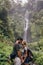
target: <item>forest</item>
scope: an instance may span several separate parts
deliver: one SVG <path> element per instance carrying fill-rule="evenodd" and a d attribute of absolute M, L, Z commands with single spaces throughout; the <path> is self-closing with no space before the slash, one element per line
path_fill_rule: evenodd
<path fill-rule="evenodd" d="M 17 3 L 16 3 L 11 0 L 12 1 L 8 0 L 0 0 L 0 65 L 11 65 L 12 64 L 10 61 L 10 64 L 7 60 L 7 58 L 10 54 L 12 52 L 13 46 L 15 42 L 16 38 L 20 36 L 23 37 L 24 33 L 24 23 L 26 26 L 25 20 L 27 17 L 28 21 L 29 24 L 28 25 L 27 37 L 28 35 L 27 40 L 28 38 L 27 42 L 29 47 L 32 51 L 34 56 L 34 59 L 33 59 L 36 64 L 37 65 L 43 65 L 43 5 L 42 7 L 43 1 L 39 1 L 37 0 L 37 2 L 36 4 L 36 0 L 28 0 L 28 2 L 24 4 L 21 4 L 21 0 L 19 3 L 19 0 L 18 1 Z M 26 15 L 26 13 L 28 10 L 28 15 Z"/>

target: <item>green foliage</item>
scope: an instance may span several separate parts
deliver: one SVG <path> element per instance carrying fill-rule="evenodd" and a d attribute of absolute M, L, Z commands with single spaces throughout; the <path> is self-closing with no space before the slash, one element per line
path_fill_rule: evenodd
<path fill-rule="evenodd" d="M 31 49 L 33 53 L 34 57 L 33 61 L 38 65 L 43 65 L 43 38 L 41 39 L 37 42 L 30 43 L 29 46 Z"/>
<path fill-rule="evenodd" d="M 31 32 L 32 34 L 31 35 L 33 40 L 35 40 L 35 41 L 41 38 L 42 36 L 43 38 L 43 9 L 41 10 L 37 12 L 37 11 L 32 13 L 31 24 L 30 23 L 31 27 Z"/>
<path fill-rule="evenodd" d="M 12 46 L 8 44 L 0 42 L 0 65 L 8 65 L 6 64 L 10 65 L 7 60 L 9 59 L 6 57 L 10 57 L 9 56 L 12 51 Z"/>
<path fill-rule="evenodd" d="M 14 13 L 13 17 L 12 17 L 12 14 L 9 12 L 10 11 L 10 7 L 12 7 L 10 1 L 7 0 L 3 0 L 3 2 L 2 2 L 2 0 L 0 0 L 0 4 L 2 5 L 0 6 L 0 36 L 1 36 L 1 38 L 3 40 L 5 37 L 6 39 L 10 39 L 13 43 L 18 36 L 22 36 L 23 35 L 23 18 L 22 15 L 19 16 L 18 12 Z M 2 4 L 3 3 L 3 4 Z M 10 15 L 11 14 L 11 15 Z M 1 41 L 1 40 L 0 41 Z"/>
<path fill-rule="evenodd" d="M 8 17 L 7 19 L 8 15 L 7 12 L 5 8 L 3 8 L 0 12 L 0 37 L 1 35 L 0 39 L 2 39 L 0 41 L 4 39 L 6 36 L 6 38 L 10 38 L 12 42 L 13 37 L 11 29 L 8 22 L 9 22 Z M 12 36 L 12 40 L 11 38 Z"/>
<path fill-rule="evenodd" d="M 41 57 L 38 57 L 36 61 L 38 65 L 43 65 L 43 56 L 39 56 Z"/>
<path fill-rule="evenodd" d="M 12 50 L 12 46 L 11 45 L 12 45 L 12 42 L 14 42 L 15 40 L 18 36 L 23 36 L 23 28 L 24 26 L 23 25 L 24 25 L 24 17 L 23 17 L 22 13 L 20 14 L 20 12 L 23 12 L 18 10 L 19 6 L 21 10 L 22 7 L 19 4 L 18 7 L 16 6 L 16 4 L 14 5 L 14 11 L 17 11 L 14 14 L 13 11 L 11 9 L 12 9 L 12 6 L 11 3 L 8 0 L 0 0 L 0 40 L 1 42 L 0 42 L 0 65 L 11 65 L 7 62 L 7 58 L 11 52 Z M 31 48 L 34 55 L 34 60 L 38 65 L 43 65 L 43 9 L 38 12 L 36 11 L 36 12 L 32 12 L 31 16 L 32 15 L 32 17 L 30 21 L 30 27 L 32 28 L 30 29 L 31 30 L 31 37 L 32 37 L 32 39 L 34 42 L 30 43 L 29 46 Z M 25 7 L 24 8 L 25 9 Z M 40 39 L 40 38 L 42 38 Z M 11 8 L 10 7 L 11 7 Z M 17 7 L 17 8 L 16 8 Z M 12 14 L 13 14 L 13 15 Z M 35 42 L 36 41 L 36 42 Z"/>
<path fill-rule="evenodd" d="M 35 51 L 34 53 L 33 51 L 34 57 L 35 64 L 36 63 L 39 65 L 43 65 L 43 52 L 39 51 L 40 52 Z"/>

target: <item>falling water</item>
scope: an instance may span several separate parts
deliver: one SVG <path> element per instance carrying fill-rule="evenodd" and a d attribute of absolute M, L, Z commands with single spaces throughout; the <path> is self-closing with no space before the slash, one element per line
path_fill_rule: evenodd
<path fill-rule="evenodd" d="M 29 20 L 29 16 L 31 12 L 27 11 L 29 10 L 27 9 L 25 14 L 24 17 L 25 21 L 24 26 L 24 37 L 23 35 L 24 40 L 29 41 L 27 40 L 31 40 L 30 36 L 31 38 L 30 34 L 31 36 L 30 30 L 29 26 L 30 27 L 29 23 L 30 25 Z M 11 5 L 11 9 L 14 8 L 14 3 L 18 4 L 22 2 L 20 1 L 24 1 L 22 0 L 9 0 L 12 6 Z M 37 0 L 34 1 L 36 2 Z M 35 4 L 35 6 L 34 9 L 36 6 Z M 27 1 L 28 1 L 29 0 L 27 0 Z"/>
<path fill-rule="evenodd" d="M 29 25 L 29 18 L 28 20 L 29 14 L 27 10 L 25 14 L 25 19 L 24 30 L 24 40 L 27 41 L 27 32 Z"/>

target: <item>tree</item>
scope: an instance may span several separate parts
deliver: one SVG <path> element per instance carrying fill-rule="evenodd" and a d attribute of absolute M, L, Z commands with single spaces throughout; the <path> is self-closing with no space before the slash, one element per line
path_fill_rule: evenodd
<path fill-rule="evenodd" d="M 31 26 L 32 29 L 31 29 L 32 31 L 33 32 L 35 32 L 31 34 L 36 37 L 37 39 L 37 40 L 41 37 L 43 37 L 42 32 L 43 34 L 43 10 L 41 10 L 38 12 L 39 11 L 32 13 L 31 24 L 32 26 Z M 33 29 L 32 27 L 33 27 L 34 27 Z M 36 35 L 34 35 L 34 34 L 35 34 Z M 33 30 L 34 29 L 33 31 L 32 28 Z"/>

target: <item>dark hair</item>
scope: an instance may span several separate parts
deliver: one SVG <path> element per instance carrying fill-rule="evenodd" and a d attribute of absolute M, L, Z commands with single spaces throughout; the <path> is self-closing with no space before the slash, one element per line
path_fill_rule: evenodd
<path fill-rule="evenodd" d="M 22 40 L 23 42 L 23 38 L 21 37 L 19 37 L 15 40 Z"/>

